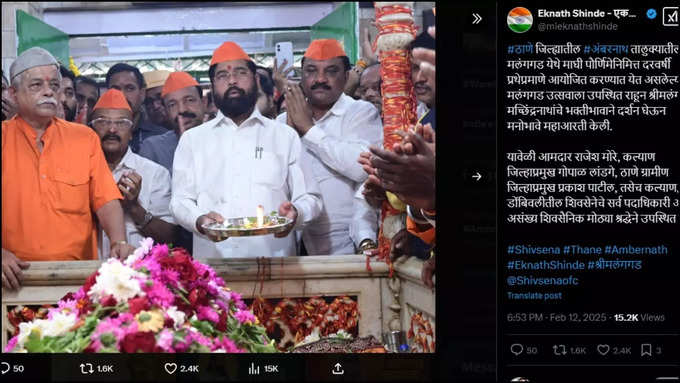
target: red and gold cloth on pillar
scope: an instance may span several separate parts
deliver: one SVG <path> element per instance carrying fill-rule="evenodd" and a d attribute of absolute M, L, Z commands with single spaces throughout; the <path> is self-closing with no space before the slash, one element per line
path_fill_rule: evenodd
<path fill-rule="evenodd" d="M 383 106 L 383 146 L 385 150 L 392 150 L 394 144 L 400 141 L 401 137 L 394 132 L 399 130 L 408 132 L 417 122 L 417 116 L 416 112 L 417 102 L 414 91 L 411 75 L 411 53 L 408 45 L 416 38 L 417 29 L 413 21 L 413 3 L 395 2 L 374 2 L 375 17 L 378 36 L 374 44 L 374 50 L 377 50 L 380 63 L 381 86 Z M 386 218 L 402 213 L 386 200 L 382 207 L 382 220 L 378 237 L 379 245 L 379 257 L 390 265 L 390 278 L 393 271 L 390 259 L 391 239 L 386 237 L 384 231 Z"/>

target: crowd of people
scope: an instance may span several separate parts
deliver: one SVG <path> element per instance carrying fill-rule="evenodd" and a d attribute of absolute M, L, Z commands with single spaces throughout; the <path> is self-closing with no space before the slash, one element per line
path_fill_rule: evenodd
<path fill-rule="evenodd" d="M 381 204 L 392 195 L 397 197 L 407 219 L 406 228 L 392 238 L 392 257 L 411 255 L 424 259 L 423 281 L 433 288 L 435 228 L 435 125 L 434 28 L 414 40 L 412 80 L 419 105 L 419 122 L 394 148 L 382 148 L 382 104 L 380 66 L 366 32 L 361 57 L 353 67 L 339 42 L 332 39 L 313 40 L 303 55 L 300 82 L 287 77 L 286 63 L 276 63 L 272 69 L 256 65 L 246 52 L 234 42 L 226 42 L 215 49 L 209 66 L 210 90 L 207 94 L 189 73 L 163 71 L 143 72 L 127 63 L 118 63 L 108 70 L 103 94 L 97 82 L 85 76 L 75 76 L 43 48 L 34 47 L 22 52 L 12 64 L 8 78 L 3 71 L 2 110 L 2 281 L 5 288 L 15 289 L 21 287 L 23 272 L 34 261 L 84 260 L 128 257 L 145 237 L 185 248 L 195 256 L 204 258 L 353 254 L 376 255 Z M 253 216 L 258 205 L 291 219 L 295 224 L 286 232 L 265 236 L 218 238 L 205 231 L 204 226 L 231 217 Z"/>

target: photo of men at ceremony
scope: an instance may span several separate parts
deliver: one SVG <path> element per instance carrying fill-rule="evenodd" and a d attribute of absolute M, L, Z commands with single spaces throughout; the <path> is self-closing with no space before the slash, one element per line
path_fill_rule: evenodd
<path fill-rule="evenodd" d="M 2 2 L 2 351 L 8 353 L 275 353 L 435 353 L 436 340 L 435 68 L 435 2 L 159 2 Z"/>

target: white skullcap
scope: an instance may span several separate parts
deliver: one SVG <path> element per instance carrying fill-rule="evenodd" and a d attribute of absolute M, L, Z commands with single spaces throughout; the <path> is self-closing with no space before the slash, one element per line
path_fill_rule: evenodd
<path fill-rule="evenodd" d="M 10 67 L 10 81 L 13 81 L 16 76 L 29 69 L 34 67 L 50 65 L 55 65 L 59 70 L 59 64 L 55 58 L 45 49 L 38 47 L 32 47 L 19 55 Z"/>

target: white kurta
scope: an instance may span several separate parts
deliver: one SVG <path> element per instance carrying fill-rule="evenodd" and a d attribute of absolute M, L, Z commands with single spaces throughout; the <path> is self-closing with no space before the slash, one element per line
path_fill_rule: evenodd
<path fill-rule="evenodd" d="M 133 170 L 142 177 L 142 184 L 138 199 L 141 206 L 155 217 L 171 224 L 176 224 L 169 210 L 169 206 L 171 197 L 171 178 L 168 170 L 152 161 L 142 157 L 132 152 L 128 146 L 127 152 L 112 172 L 115 182 L 118 182 L 126 170 Z M 131 245 L 135 247 L 139 247 L 139 243 L 144 237 L 141 232 L 137 228 L 129 214 L 124 214 L 124 220 L 126 235 L 126 241 Z M 100 259 L 108 259 L 110 252 L 110 241 L 105 232 L 100 230 L 100 244 L 99 253 Z"/>
<path fill-rule="evenodd" d="M 361 152 L 368 151 L 368 145 L 382 145 L 382 121 L 376 108 L 370 103 L 360 100 L 355 100 L 343 93 L 333 106 L 302 138 L 303 148 L 302 161 L 311 163 L 310 173 L 318 183 L 323 197 L 323 209 L 319 217 L 315 222 L 304 229 L 302 237 L 309 255 L 344 254 L 353 254 L 356 250 L 349 231 L 352 218 L 372 220 L 375 215 L 362 212 L 355 213 L 355 209 L 373 209 L 367 204 L 355 204 L 354 197 L 357 190 L 367 177 L 362 167 L 357 161 Z M 277 121 L 286 122 L 287 113 L 277 116 Z M 371 227 L 376 226 L 371 222 L 365 222 L 361 227 Z"/>
<path fill-rule="evenodd" d="M 247 237 L 234 237 L 215 243 L 197 231 L 195 224 L 199 216 L 214 211 L 226 218 L 234 217 L 255 216 L 258 205 L 262 205 L 266 214 L 275 210 L 285 201 L 292 201 L 298 212 L 296 228 L 300 228 L 318 216 L 322 208 L 322 204 L 318 187 L 313 178 L 305 176 L 303 171 L 304 163 L 300 161 L 301 144 L 297 133 L 288 126 L 263 117 L 256 107 L 250 117 L 239 126 L 219 111 L 216 118 L 185 132 L 180 139 L 173 162 L 172 195 L 170 210 L 178 223 L 193 233 L 193 256 L 203 258 L 254 257 L 267 256 L 276 257 L 296 255 L 297 250 L 294 232 L 284 238 L 276 238 L 272 235 Z"/>

